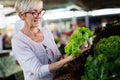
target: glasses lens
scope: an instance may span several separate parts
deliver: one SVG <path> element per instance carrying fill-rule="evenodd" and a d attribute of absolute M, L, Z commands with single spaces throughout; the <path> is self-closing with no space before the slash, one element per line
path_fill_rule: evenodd
<path fill-rule="evenodd" d="M 37 17 L 41 15 L 42 17 L 45 13 L 45 9 L 42 9 L 39 13 L 35 12 L 33 15 Z"/>
<path fill-rule="evenodd" d="M 41 13 L 39 14 L 44 15 L 45 13 L 45 9 L 42 9 Z"/>
<path fill-rule="evenodd" d="M 37 17 L 41 15 L 42 17 L 45 13 L 46 11 L 47 10 L 43 9 L 38 13 L 39 12 L 26 12 L 25 14 L 29 13 L 33 15 L 35 17 Z"/>

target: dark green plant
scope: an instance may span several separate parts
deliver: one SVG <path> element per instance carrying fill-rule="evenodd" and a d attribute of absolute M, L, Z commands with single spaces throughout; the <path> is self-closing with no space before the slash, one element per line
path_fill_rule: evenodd
<path fill-rule="evenodd" d="M 120 36 L 111 36 L 107 38 L 100 39 L 100 41 L 94 45 L 94 54 L 93 58 L 92 56 L 89 56 L 87 59 L 87 61 L 85 65 L 85 70 L 84 74 L 81 78 L 83 79 L 81 80 L 119 80 L 120 78 L 120 68 L 119 70 L 120 66 Z"/>
<path fill-rule="evenodd" d="M 108 24 L 104 27 L 98 27 L 95 29 L 95 33 L 94 33 L 96 36 L 93 43 L 95 43 L 99 42 L 99 40 L 103 38 L 107 38 L 111 36 L 113 36 L 120 35 L 120 22 L 116 22 L 114 23 Z"/>

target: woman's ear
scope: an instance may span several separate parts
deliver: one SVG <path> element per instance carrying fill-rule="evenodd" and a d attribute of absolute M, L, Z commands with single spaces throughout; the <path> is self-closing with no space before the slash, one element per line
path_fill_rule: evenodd
<path fill-rule="evenodd" d="M 24 14 L 22 13 L 20 13 L 18 14 L 22 21 L 23 19 L 24 21 Z"/>

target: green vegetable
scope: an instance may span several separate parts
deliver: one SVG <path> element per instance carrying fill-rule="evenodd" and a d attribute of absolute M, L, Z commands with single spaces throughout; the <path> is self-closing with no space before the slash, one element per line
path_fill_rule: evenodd
<path fill-rule="evenodd" d="M 93 58 L 92 56 L 89 56 L 87 59 L 87 61 L 85 65 L 85 69 L 84 74 L 81 78 L 81 80 L 119 80 L 120 78 L 120 68 L 119 70 L 120 66 L 120 36 L 109 36 L 111 37 L 101 39 L 99 42 L 94 45 L 94 54 Z"/>
<path fill-rule="evenodd" d="M 70 55 L 76 56 L 80 54 L 81 52 L 80 48 L 82 45 L 83 44 L 91 37 L 93 36 L 93 33 L 90 29 L 83 27 L 79 28 L 77 28 L 75 32 L 70 36 L 68 40 L 68 44 L 66 45 L 64 49 L 65 49 L 65 53 L 69 56 Z"/>

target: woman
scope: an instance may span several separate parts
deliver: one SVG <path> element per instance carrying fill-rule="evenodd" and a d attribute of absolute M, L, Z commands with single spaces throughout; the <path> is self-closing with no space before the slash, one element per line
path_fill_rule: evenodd
<path fill-rule="evenodd" d="M 45 12 L 45 11 L 43 8 L 43 2 L 40 0 L 17 0 L 15 4 L 16 11 L 21 19 L 24 21 L 24 25 L 19 33 L 15 35 L 14 36 L 12 40 L 12 46 L 13 52 L 20 65 L 22 69 L 24 74 L 25 80 L 53 80 L 56 70 L 60 69 L 63 65 L 75 59 L 75 57 L 71 56 L 65 58 L 60 60 L 61 54 L 58 49 L 54 41 L 54 39 L 52 33 L 46 28 L 39 28 L 40 22 L 41 19 Z"/>

